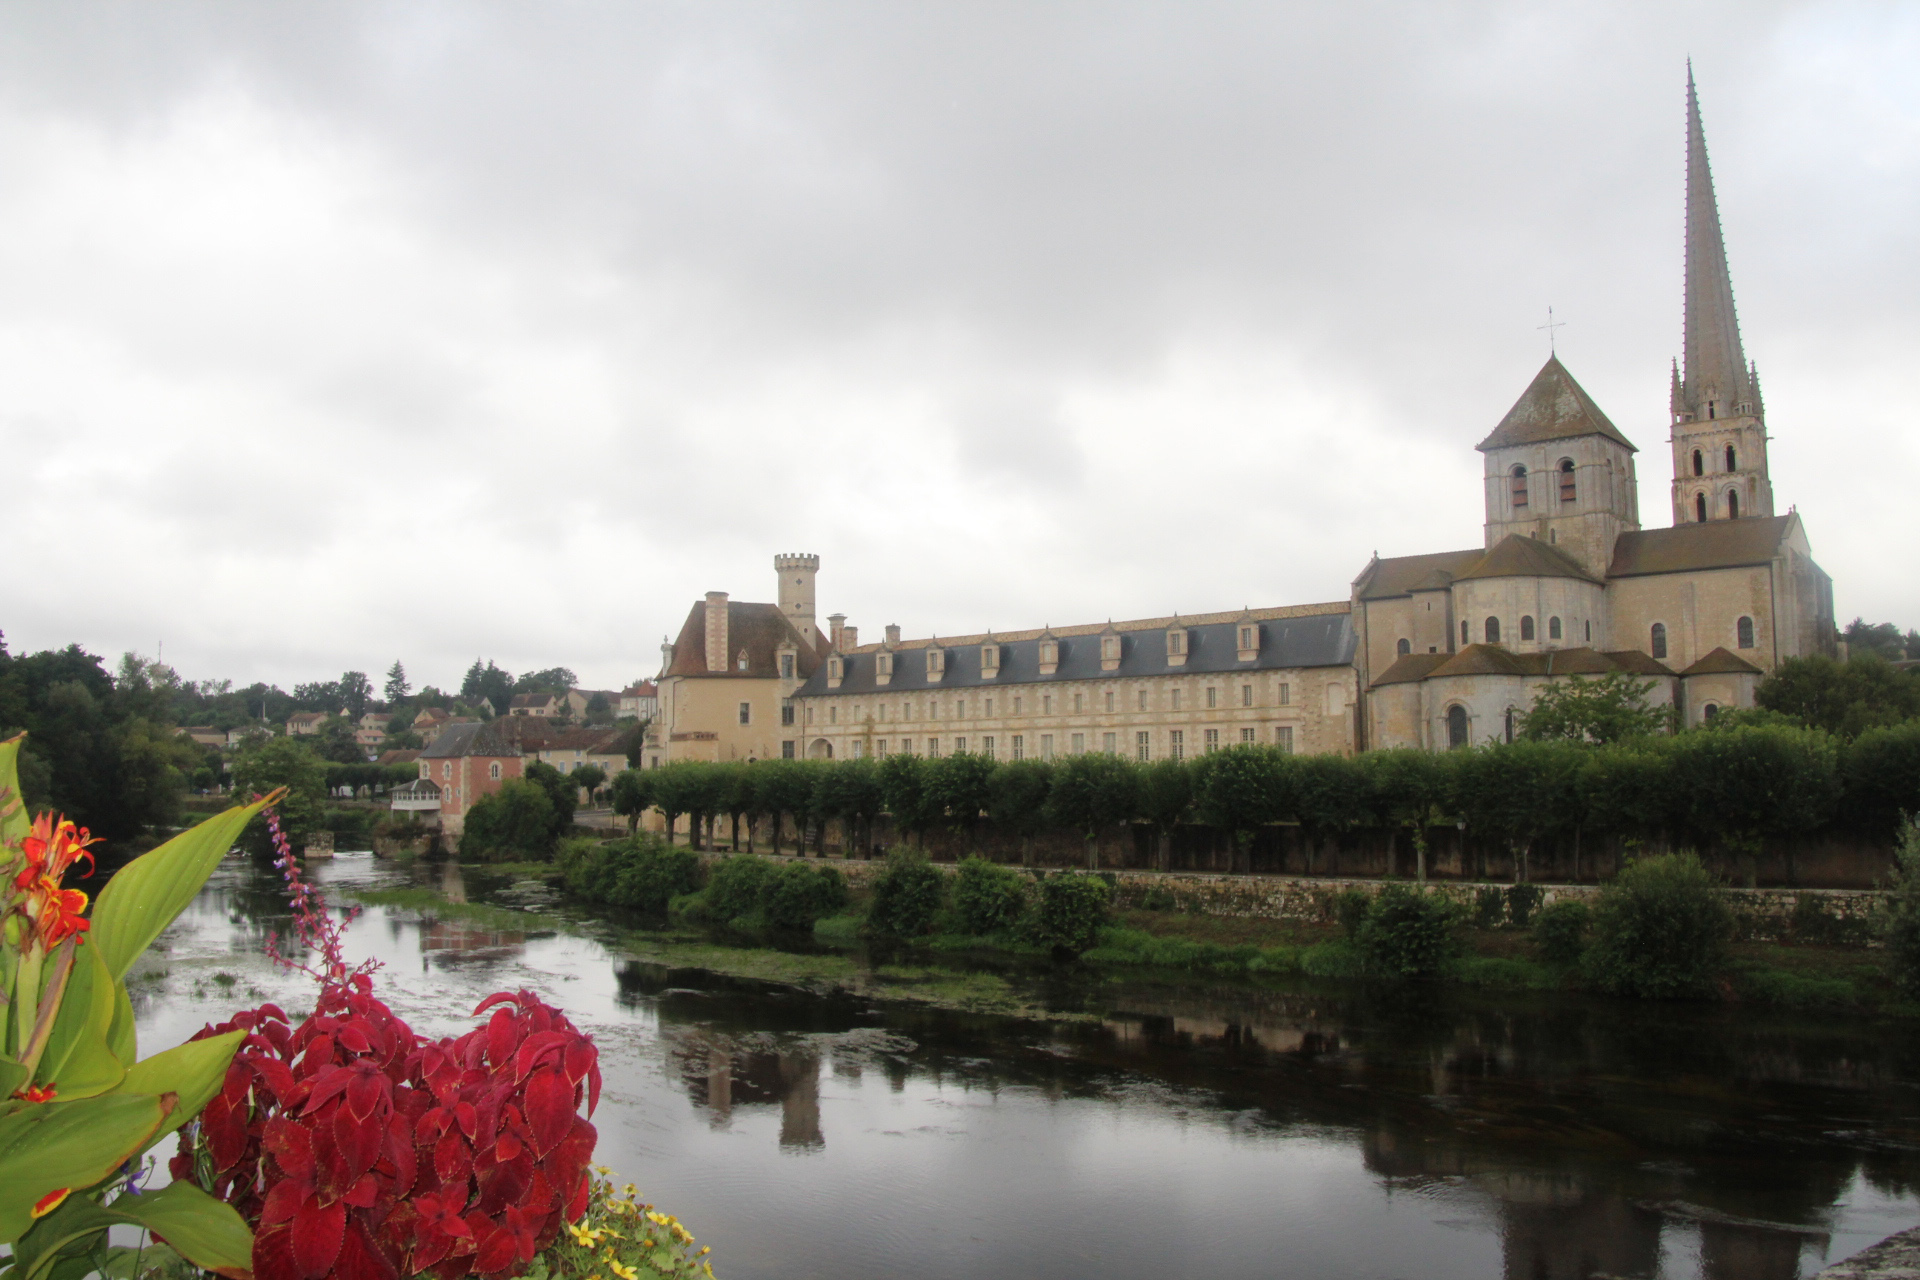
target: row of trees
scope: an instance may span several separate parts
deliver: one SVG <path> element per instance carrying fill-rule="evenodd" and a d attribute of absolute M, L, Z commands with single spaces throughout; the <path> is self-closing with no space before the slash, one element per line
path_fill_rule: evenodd
<path fill-rule="evenodd" d="M 730 819 L 737 845 L 741 820 L 771 819 L 778 853 L 783 819 L 811 829 L 817 842 L 827 821 L 841 822 L 849 848 L 869 847 L 873 821 L 884 813 L 909 837 L 941 829 L 964 833 L 985 818 L 1028 843 L 1046 829 L 1078 831 L 1091 847 L 1098 832 L 1119 824 L 1147 823 L 1159 832 L 1163 864 L 1175 826 L 1196 822 L 1232 833 L 1239 867 L 1255 830 L 1277 823 L 1298 823 L 1312 848 L 1360 829 L 1398 828 L 1408 833 L 1424 876 L 1428 834 L 1432 827 L 1455 824 L 1511 850 L 1524 880 L 1530 853 L 1541 841 L 1568 834 L 1679 843 L 1741 856 L 1756 856 L 1765 840 L 1835 826 L 1871 839 L 1890 839 L 1905 811 L 1920 810 L 1920 721 L 1869 731 L 1847 744 L 1822 731 L 1779 725 L 1740 725 L 1603 745 L 1570 741 L 1525 741 L 1441 754 L 1402 749 L 1343 756 L 1286 754 L 1274 748 L 1240 745 L 1194 759 L 1139 764 L 1118 756 L 1086 754 L 1059 761 L 997 761 L 978 755 L 714 764 L 689 762 L 614 776 L 613 808 L 633 820 L 649 808 L 660 811 L 671 830 L 684 815 L 693 817 L 696 844 L 702 829 Z"/>

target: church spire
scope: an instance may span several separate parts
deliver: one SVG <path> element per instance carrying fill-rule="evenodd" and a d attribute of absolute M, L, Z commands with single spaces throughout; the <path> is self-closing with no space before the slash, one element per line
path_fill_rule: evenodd
<path fill-rule="evenodd" d="M 1689 59 L 1687 74 L 1687 157 L 1684 346 L 1681 393 L 1675 410 L 1696 420 L 1753 412 L 1749 369 L 1743 353 L 1730 278 L 1694 78 Z"/>

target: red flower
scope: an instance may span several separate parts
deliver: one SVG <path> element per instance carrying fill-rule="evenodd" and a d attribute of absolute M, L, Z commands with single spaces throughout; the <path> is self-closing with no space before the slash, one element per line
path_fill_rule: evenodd
<path fill-rule="evenodd" d="M 34 821 L 29 835 L 21 843 L 24 865 L 14 879 L 14 888 L 23 893 L 10 908 L 29 922 L 29 943 L 36 941 L 47 952 L 69 937 L 86 932 L 91 925 L 84 915 L 88 900 L 84 891 L 60 888 L 61 878 L 76 861 L 86 860 L 90 875 L 95 861 L 86 847 L 98 841 L 66 819 L 43 813 Z"/>

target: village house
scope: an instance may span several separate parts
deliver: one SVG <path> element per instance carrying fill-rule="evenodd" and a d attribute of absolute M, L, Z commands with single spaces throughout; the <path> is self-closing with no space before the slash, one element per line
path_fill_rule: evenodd
<path fill-rule="evenodd" d="M 468 722 L 449 726 L 417 758 L 420 779 L 431 783 L 437 791 L 439 826 L 450 838 L 462 833 L 466 816 L 480 799 L 497 791 L 504 782 L 524 776 L 524 763 L 520 746 L 499 728 L 499 722 L 484 723 Z M 404 804 L 417 803 L 427 789 L 414 786 Z M 402 808 L 402 802 L 395 802 L 393 807 Z"/>
<path fill-rule="evenodd" d="M 622 690 L 618 696 L 617 713 L 619 718 L 646 721 L 653 719 L 658 713 L 658 688 L 653 682 L 643 681 Z"/>
<path fill-rule="evenodd" d="M 286 733 L 290 736 L 307 736 L 317 734 L 323 724 L 329 717 L 325 712 L 304 711 L 291 714 L 286 723 Z"/>

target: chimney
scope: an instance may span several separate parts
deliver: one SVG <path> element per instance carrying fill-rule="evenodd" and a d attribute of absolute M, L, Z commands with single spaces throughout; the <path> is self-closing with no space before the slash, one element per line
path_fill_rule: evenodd
<path fill-rule="evenodd" d="M 842 637 L 846 615 L 837 613 L 829 616 L 830 631 L 829 635 L 831 648 L 835 650 L 842 650 Z"/>
<path fill-rule="evenodd" d="M 892 645 L 896 645 L 900 642 L 901 630 L 899 624 L 888 624 L 884 630 L 886 642 Z"/>
<path fill-rule="evenodd" d="M 850 652 L 858 647 L 858 628 L 846 625 L 843 629 L 843 637 L 844 651 Z"/>
<path fill-rule="evenodd" d="M 705 663 L 708 673 L 719 673 L 728 670 L 728 592 L 707 592 L 705 607 Z"/>

